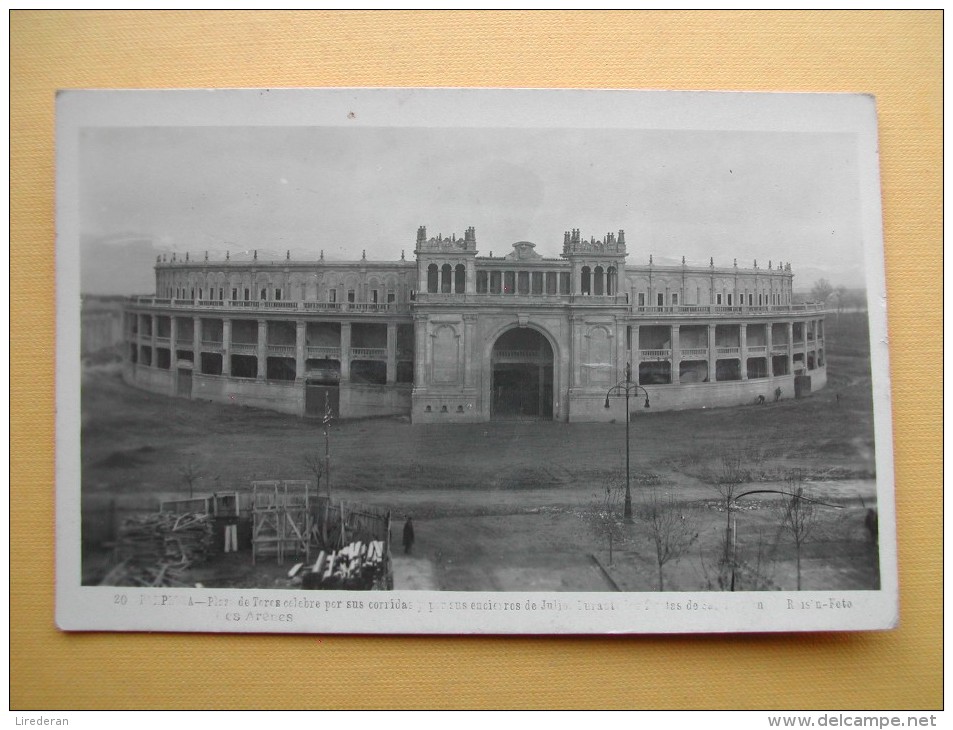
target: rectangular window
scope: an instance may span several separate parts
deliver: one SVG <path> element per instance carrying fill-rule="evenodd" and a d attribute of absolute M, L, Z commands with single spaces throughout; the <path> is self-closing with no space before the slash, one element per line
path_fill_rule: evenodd
<path fill-rule="evenodd" d="M 632 325 L 627 326 L 626 333 L 626 349 L 631 351 L 632 347 Z"/>
<path fill-rule="evenodd" d="M 676 307 L 679 303 L 678 298 L 678 294 L 676 293 L 672 293 L 672 305 Z"/>
<path fill-rule="evenodd" d="M 518 294 L 525 295 L 530 293 L 530 281 L 529 272 L 521 271 L 518 274 L 517 282 Z"/>
<path fill-rule="evenodd" d="M 387 294 L 387 303 L 390 304 L 395 303 L 396 299 L 395 293 L 392 291 L 388 291 Z"/>
<path fill-rule="evenodd" d="M 245 302 L 250 300 L 250 289 L 245 287 L 244 292 L 244 298 Z"/>
<path fill-rule="evenodd" d="M 733 296 L 730 292 L 727 296 L 727 302 L 728 306 L 732 306 L 733 302 L 732 300 Z"/>
<path fill-rule="evenodd" d="M 224 288 L 219 287 L 219 293 L 218 297 L 219 301 L 224 301 Z"/>
<path fill-rule="evenodd" d="M 332 288 L 328 290 L 328 303 L 336 303 L 337 299 L 337 289 Z"/>
<path fill-rule="evenodd" d="M 477 283 L 477 293 L 488 293 L 488 272 L 484 271 L 478 271 L 476 285 Z"/>
<path fill-rule="evenodd" d="M 355 301 L 355 290 L 351 289 L 349 289 L 347 293 L 347 299 L 349 303 L 354 303 Z"/>
<path fill-rule="evenodd" d="M 664 294 L 660 292 L 660 293 L 657 294 L 657 305 L 660 306 L 664 306 Z"/>
<path fill-rule="evenodd" d="M 282 290 L 280 289 L 276 289 L 275 292 L 274 300 L 279 302 L 282 298 Z"/>
<path fill-rule="evenodd" d="M 497 271 L 491 271 L 490 274 L 490 293 L 500 293 L 502 286 L 502 279 L 501 272 Z"/>
<path fill-rule="evenodd" d="M 543 272 L 531 272 L 531 293 L 535 295 L 541 295 L 543 292 Z"/>
<path fill-rule="evenodd" d="M 716 304 L 721 306 L 722 302 L 722 294 L 720 293 L 716 295 Z"/>
<path fill-rule="evenodd" d="M 379 299 L 379 292 L 377 289 L 373 289 L 370 293 L 371 293 L 371 303 L 376 304 L 378 303 Z"/>
<path fill-rule="evenodd" d="M 644 292 L 638 294 L 638 306 L 640 307 L 644 307 L 645 305 L 645 293 Z"/>
<path fill-rule="evenodd" d="M 748 305 L 751 306 L 753 305 L 753 294 L 749 293 L 748 296 Z"/>
<path fill-rule="evenodd" d="M 238 289 L 236 288 L 232 288 L 231 293 L 231 298 L 233 301 L 238 299 Z"/>
<path fill-rule="evenodd" d="M 569 272 L 559 272 L 560 288 L 560 294 L 571 294 L 571 280 Z"/>
<path fill-rule="evenodd" d="M 262 301 L 266 301 L 267 299 L 267 289 L 263 288 L 260 291 L 260 300 Z"/>

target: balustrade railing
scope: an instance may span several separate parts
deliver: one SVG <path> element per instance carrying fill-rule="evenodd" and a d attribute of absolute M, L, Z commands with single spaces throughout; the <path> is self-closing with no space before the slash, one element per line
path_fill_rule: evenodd
<path fill-rule="evenodd" d="M 319 359 L 335 359 L 339 360 L 341 356 L 341 351 L 339 347 L 321 346 L 307 346 L 306 350 L 308 358 Z"/>
<path fill-rule="evenodd" d="M 285 356 L 295 357 L 296 353 L 296 345 L 285 345 L 269 344 L 267 348 L 268 355 Z"/>
<path fill-rule="evenodd" d="M 680 350 L 680 354 L 683 359 L 692 358 L 708 358 L 708 350 L 707 346 L 702 348 L 683 348 Z"/>
<path fill-rule="evenodd" d="M 639 352 L 640 359 L 646 360 L 651 359 L 665 359 L 671 357 L 671 349 L 640 349 Z"/>
<path fill-rule="evenodd" d="M 759 345 L 752 346 L 748 346 L 747 350 L 749 354 L 765 354 L 767 351 L 767 346 Z"/>
<path fill-rule="evenodd" d="M 740 355 L 741 350 L 740 347 L 727 347 L 718 346 L 716 349 L 716 355 Z"/>
<path fill-rule="evenodd" d="M 545 359 L 550 359 L 538 350 L 499 349 L 493 350 L 493 359 L 497 361 L 524 361 L 528 360 L 533 361 Z"/>
<path fill-rule="evenodd" d="M 386 359 L 387 355 L 387 352 L 386 348 L 375 348 L 353 347 L 350 350 L 351 359 Z"/>
<path fill-rule="evenodd" d="M 229 347 L 231 354 L 257 354 L 257 344 L 247 343 L 240 343 L 232 342 Z"/>

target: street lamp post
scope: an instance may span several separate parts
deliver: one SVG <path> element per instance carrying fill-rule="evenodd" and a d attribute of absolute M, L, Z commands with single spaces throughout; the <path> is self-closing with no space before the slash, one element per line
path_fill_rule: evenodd
<path fill-rule="evenodd" d="M 625 410 L 626 434 L 626 474 L 624 508 L 624 520 L 632 520 L 632 506 L 630 486 L 630 415 L 629 404 L 630 396 L 637 396 L 640 389 L 645 395 L 644 408 L 650 408 L 649 393 L 641 386 L 632 382 L 630 363 L 626 363 L 625 372 L 625 379 L 610 388 L 606 395 L 605 408 L 610 409 L 610 397 L 624 397 L 626 405 Z"/>

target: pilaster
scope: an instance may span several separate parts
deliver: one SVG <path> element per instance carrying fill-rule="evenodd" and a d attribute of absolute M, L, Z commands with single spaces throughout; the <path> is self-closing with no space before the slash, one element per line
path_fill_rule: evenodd
<path fill-rule="evenodd" d="M 340 383 L 350 383 L 351 334 L 351 322 L 341 322 L 341 337 L 340 346 L 341 352 L 340 371 Z"/>
<path fill-rule="evenodd" d="M 267 320 L 259 319 L 257 323 L 257 370 L 256 380 L 261 381 L 266 380 L 267 368 Z"/>

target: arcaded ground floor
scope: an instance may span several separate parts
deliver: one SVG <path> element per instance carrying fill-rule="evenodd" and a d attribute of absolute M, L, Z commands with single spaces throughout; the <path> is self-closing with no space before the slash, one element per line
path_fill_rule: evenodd
<path fill-rule="evenodd" d="M 511 419 L 450 429 L 436 425 L 412 425 L 405 416 L 338 422 L 331 433 L 332 485 L 334 497 L 386 507 L 399 516 L 413 514 L 418 538 L 411 556 L 399 556 L 398 573 L 409 587 L 469 590 L 614 590 L 604 571 L 623 590 L 656 590 L 658 577 L 651 540 L 643 519 L 626 526 L 621 521 L 619 478 L 625 462 L 624 426 L 619 423 L 572 423 Z M 806 398 L 689 412 L 640 411 L 631 425 L 633 495 L 637 512 L 652 492 L 668 494 L 699 523 L 699 537 L 683 557 L 664 566 L 666 590 L 719 589 L 718 556 L 726 520 L 710 475 L 723 468 L 723 455 L 737 456 L 754 489 L 783 484 L 793 470 L 800 470 L 805 489 L 842 509 L 825 511 L 801 556 L 803 588 L 844 589 L 875 588 L 878 580 L 877 544 L 866 522 L 867 510 L 876 507 L 872 408 L 868 361 L 862 337 L 830 355 L 831 380 L 827 389 Z M 127 386 L 116 372 L 88 372 L 83 385 L 82 486 L 86 578 L 93 583 L 103 565 L 109 529 L 124 516 L 155 509 L 160 498 L 187 494 L 181 468 L 191 463 L 199 476 L 192 486 L 197 493 L 245 488 L 253 478 L 310 478 L 306 457 L 325 450 L 319 423 L 268 411 L 160 396 Z M 745 565 L 738 587 L 794 588 L 796 577 L 794 547 L 779 523 L 776 499 L 750 498 L 735 515 L 739 562 Z M 251 566 L 250 556 L 241 553 L 207 567 L 200 580 L 205 585 L 270 586 L 288 570 L 275 565 Z"/>

